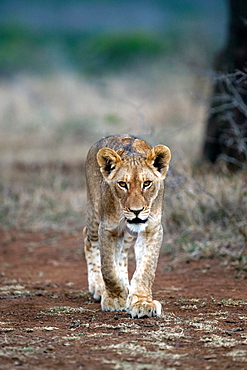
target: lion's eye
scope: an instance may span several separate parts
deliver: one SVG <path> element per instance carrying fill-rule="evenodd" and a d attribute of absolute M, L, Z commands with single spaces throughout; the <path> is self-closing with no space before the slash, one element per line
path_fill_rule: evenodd
<path fill-rule="evenodd" d="M 146 181 L 144 181 L 143 186 L 143 188 L 149 188 L 151 186 L 152 182 L 153 181 L 148 180 Z"/>
<path fill-rule="evenodd" d="M 123 181 L 119 181 L 121 182 L 118 182 L 119 187 L 121 188 L 128 189 L 127 183 Z"/>

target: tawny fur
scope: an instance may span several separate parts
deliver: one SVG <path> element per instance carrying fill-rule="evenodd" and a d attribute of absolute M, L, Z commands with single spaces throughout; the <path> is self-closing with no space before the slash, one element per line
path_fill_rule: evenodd
<path fill-rule="evenodd" d="M 86 164 L 87 196 L 87 225 L 84 230 L 85 241 L 84 246 L 88 269 L 88 276 L 89 290 L 93 295 L 95 299 L 101 299 L 101 306 L 103 310 L 110 311 L 126 310 L 132 317 L 157 316 L 161 315 L 162 310 L 160 302 L 152 299 L 152 287 L 155 276 L 160 247 L 162 242 L 163 232 L 161 221 L 163 204 L 164 180 L 168 169 L 171 156 L 169 148 L 163 145 L 158 145 L 152 148 L 143 140 L 127 135 L 106 137 L 93 145 L 88 154 Z M 130 284 L 128 278 L 128 249 L 134 243 L 136 263 L 136 268 Z"/>

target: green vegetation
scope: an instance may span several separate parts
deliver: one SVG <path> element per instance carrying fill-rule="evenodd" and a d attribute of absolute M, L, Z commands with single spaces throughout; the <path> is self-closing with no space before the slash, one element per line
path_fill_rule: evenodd
<path fill-rule="evenodd" d="M 159 33 L 147 32 L 125 31 L 114 33 L 80 32 L 82 33 L 35 31 L 23 26 L 13 25 L 0 25 L 0 71 L 3 73 L 13 73 L 19 71 L 25 71 L 42 73 L 47 72 L 53 72 L 58 69 L 73 69 L 85 73 L 89 72 L 91 73 L 115 70 L 131 66 L 139 61 L 151 61 L 158 57 L 159 58 L 171 53 L 177 46 L 171 36 L 167 37 Z"/>
<path fill-rule="evenodd" d="M 100 61 L 99 67 L 104 67 L 109 69 L 129 66 L 135 62 L 142 61 L 142 64 L 155 58 L 163 56 L 170 52 L 168 43 L 164 41 L 166 38 L 162 39 L 161 35 L 157 35 L 145 32 L 129 32 L 125 33 L 109 34 L 104 34 L 101 36 L 96 37 L 91 46 L 93 52 L 96 60 Z"/>

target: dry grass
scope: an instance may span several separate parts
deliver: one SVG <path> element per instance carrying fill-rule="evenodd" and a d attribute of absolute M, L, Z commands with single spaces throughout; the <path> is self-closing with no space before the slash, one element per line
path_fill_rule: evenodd
<path fill-rule="evenodd" d="M 83 168 L 88 148 L 102 136 L 115 133 L 128 133 L 141 136 L 152 144 L 164 143 L 171 147 L 173 158 L 167 182 L 166 200 L 164 224 L 167 236 L 165 244 L 167 251 L 176 250 L 191 252 L 194 256 L 228 254 L 238 257 L 243 254 L 245 241 L 238 227 L 246 226 L 246 210 L 247 196 L 246 171 L 233 175 L 221 170 L 198 164 L 206 111 L 201 99 L 195 99 L 197 87 L 201 95 L 206 94 L 208 83 L 179 68 L 168 73 L 157 66 L 146 71 L 91 80 L 71 74 L 60 74 L 43 77 L 25 76 L 21 75 L 12 80 L 2 81 L 0 87 L 0 167 L 1 175 L 0 190 L 0 217 L 2 226 L 42 231 L 51 229 L 69 233 L 79 233 L 85 221 L 86 196 Z"/>

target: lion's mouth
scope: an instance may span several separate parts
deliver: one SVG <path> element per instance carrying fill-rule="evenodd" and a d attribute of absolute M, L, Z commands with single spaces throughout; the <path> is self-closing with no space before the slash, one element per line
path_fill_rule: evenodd
<path fill-rule="evenodd" d="M 131 220 L 126 218 L 127 223 L 134 224 L 138 224 L 142 223 L 142 224 L 147 222 L 148 219 L 143 220 L 137 217 L 135 217 L 135 218 Z"/>

